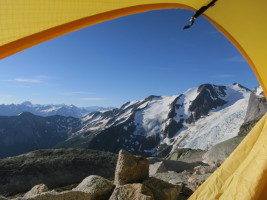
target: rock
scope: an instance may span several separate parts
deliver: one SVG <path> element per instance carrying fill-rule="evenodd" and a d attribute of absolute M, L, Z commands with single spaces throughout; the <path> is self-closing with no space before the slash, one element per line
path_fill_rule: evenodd
<path fill-rule="evenodd" d="M 102 177 L 94 175 L 91 175 L 83 180 L 77 187 L 73 189 L 73 191 L 77 191 L 84 192 L 90 194 L 92 199 L 99 200 L 105 200 L 109 198 L 112 193 L 115 186 L 112 182 Z"/>
<path fill-rule="evenodd" d="M 167 172 L 167 170 L 162 160 L 161 162 L 157 162 L 153 164 L 149 165 L 149 176 L 156 174 L 156 173 L 160 173 Z"/>
<path fill-rule="evenodd" d="M 192 175 L 188 180 L 188 188 L 189 188 L 193 191 L 195 191 L 201 184 L 205 182 L 207 178 L 212 174 L 210 172 L 209 174 L 199 175 Z"/>
<path fill-rule="evenodd" d="M 183 149 L 177 149 L 172 152 L 168 155 L 167 159 L 172 160 L 177 160 L 189 163 L 200 162 L 202 161 L 202 157 L 205 152 L 206 154 L 206 151 L 205 150 L 195 149 L 185 148 L 181 148 Z"/>
<path fill-rule="evenodd" d="M 148 178 L 150 179 L 144 181 L 143 184 L 149 188 L 152 192 L 154 196 L 155 200 L 176 200 L 179 195 L 180 191 L 181 191 L 181 187 L 177 185 L 177 186 L 171 184 L 161 180 L 157 179 L 153 177 Z"/>
<path fill-rule="evenodd" d="M 47 186 L 44 184 L 40 184 L 35 186 L 23 196 L 25 197 L 23 198 L 31 198 L 35 196 L 44 192 L 47 192 L 48 190 Z"/>
<path fill-rule="evenodd" d="M 141 183 L 141 182 L 149 177 L 149 163 L 147 159 L 143 157 L 139 156 L 134 156 L 124 150 L 120 150 L 115 173 L 115 177 L 114 181 L 115 185 L 122 185 L 130 183 Z"/>
<path fill-rule="evenodd" d="M 0 200 L 8 200 L 8 199 L 2 196 L 0 196 Z"/>
<path fill-rule="evenodd" d="M 188 179 L 192 174 L 188 172 L 186 173 L 167 172 L 168 173 L 158 173 L 154 175 L 152 175 L 152 177 L 162 180 L 166 182 L 168 182 L 172 184 L 176 185 L 180 183 L 184 183 L 187 184 L 187 181 Z"/>
<path fill-rule="evenodd" d="M 181 171 L 188 170 L 193 170 L 194 168 L 195 167 L 201 165 L 208 165 L 202 162 L 196 162 L 188 163 L 183 161 L 171 160 L 162 159 L 162 158 L 151 157 L 149 158 L 148 159 L 150 164 L 153 164 L 157 162 L 161 162 L 162 161 L 164 165 L 167 170 L 168 171 L 183 172 Z"/>
<path fill-rule="evenodd" d="M 46 192 L 38 195 L 31 198 L 23 198 L 20 200 L 96 200 L 91 198 L 90 194 L 82 192 L 76 191 L 68 191 L 59 193 L 54 191 L 49 191 L 51 192 Z"/>
<path fill-rule="evenodd" d="M 205 166 L 199 165 L 201 166 L 198 166 L 194 168 L 194 172 L 193 175 L 203 175 L 208 173 L 212 173 L 218 168 L 214 166 Z"/>
<path fill-rule="evenodd" d="M 138 183 L 134 184 L 128 184 L 116 187 L 113 193 L 109 199 L 110 200 L 154 200 L 153 194 L 152 193 L 145 185 Z"/>
<path fill-rule="evenodd" d="M 229 157 L 229 156 L 235 149 L 243 139 L 245 137 L 240 137 L 238 136 L 217 144 L 215 145 L 206 152 L 203 156 L 203 160 L 207 163 L 212 166 L 217 166 L 214 164 L 220 162 L 222 163 L 225 159 Z"/>

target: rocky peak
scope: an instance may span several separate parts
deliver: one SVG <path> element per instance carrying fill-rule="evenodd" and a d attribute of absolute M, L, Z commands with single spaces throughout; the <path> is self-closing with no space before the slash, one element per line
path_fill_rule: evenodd
<path fill-rule="evenodd" d="M 248 107 L 245 119 L 244 123 L 245 122 L 247 122 L 255 120 L 259 120 L 267 111 L 267 102 L 262 89 L 259 85 L 250 95 Z"/>
<path fill-rule="evenodd" d="M 187 120 L 188 124 L 196 121 L 202 116 L 206 116 L 209 112 L 211 109 L 215 109 L 218 107 L 225 105 L 227 102 L 220 97 L 225 97 L 226 93 L 226 87 L 224 86 L 217 86 L 209 84 L 206 84 L 199 86 L 197 91 L 198 93 L 197 97 L 192 101 L 190 107 L 189 105 L 189 110 L 191 113 L 188 119 Z"/>

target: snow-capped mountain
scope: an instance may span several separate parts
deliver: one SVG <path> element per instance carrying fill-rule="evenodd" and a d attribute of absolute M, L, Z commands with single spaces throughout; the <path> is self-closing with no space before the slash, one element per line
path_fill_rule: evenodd
<path fill-rule="evenodd" d="M 206 149 L 218 143 L 226 140 L 237 135 L 240 127 L 245 118 L 249 97 L 252 91 L 238 84 L 234 84 L 229 86 L 218 86 L 209 84 L 205 84 L 195 88 L 189 89 L 183 94 L 171 96 L 150 96 L 143 100 L 126 103 L 119 109 L 97 112 L 86 115 L 82 120 L 82 128 L 70 138 L 57 146 L 62 147 L 81 147 L 116 152 L 120 149 L 125 149 L 135 154 L 142 154 L 147 156 L 156 155 L 164 156 L 172 150 L 182 147 Z"/>
<path fill-rule="evenodd" d="M 91 112 L 105 110 L 109 110 L 114 108 L 109 107 L 107 108 L 95 106 L 83 108 L 80 108 L 73 105 L 68 106 L 63 104 L 59 105 L 48 105 L 32 104 L 31 102 L 27 101 L 20 104 L 12 104 L 8 105 L 2 104 L 0 106 L 0 116 L 14 116 L 24 112 L 30 112 L 33 114 L 41 116 L 47 116 L 58 115 L 65 116 L 80 117 Z"/>

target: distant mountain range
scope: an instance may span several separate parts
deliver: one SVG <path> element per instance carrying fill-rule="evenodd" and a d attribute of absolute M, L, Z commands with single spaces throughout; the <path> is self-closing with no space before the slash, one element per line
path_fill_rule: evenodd
<path fill-rule="evenodd" d="M 33 114 L 41 116 L 47 116 L 58 115 L 65 116 L 70 117 L 68 116 L 75 117 L 82 117 L 82 116 L 91 112 L 114 109 L 114 107 L 100 107 L 96 106 L 81 108 L 71 105 L 70 106 L 62 104 L 60 105 L 53 105 L 51 104 L 47 105 L 33 104 L 29 101 L 27 101 L 20 104 L 11 104 L 7 105 L 3 104 L 0 105 L 0 116 L 14 116 L 24 112 L 30 112 Z"/>
<path fill-rule="evenodd" d="M 259 88 L 254 92 L 238 84 L 234 84 L 227 86 L 220 86 L 209 84 L 203 84 L 198 87 L 189 89 L 182 94 L 170 96 L 150 96 L 142 100 L 125 103 L 121 108 L 105 111 L 97 111 L 87 114 L 80 118 L 58 116 L 48 117 L 41 117 L 28 113 L 24 113 L 15 117 L 3 117 L 4 123 L 0 123 L 0 152 L 9 152 L 4 156 L 0 155 L 2 157 L 14 155 L 41 148 L 67 148 L 71 147 L 76 148 L 85 148 L 108 151 L 117 153 L 120 149 L 124 149 L 135 154 L 141 154 L 147 156 L 164 156 L 178 148 L 208 149 L 216 144 L 237 136 L 244 121 L 248 116 L 247 110 L 255 106 L 255 101 L 261 101 L 262 95 Z M 262 108 L 262 113 L 266 112 L 263 108 L 267 108 L 266 101 L 264 106 L 262 103 L 256 104 Z M 250 118 L 259 118 L 256 111 Z M 23 150 L 24 146 L 31 147 Z M 252 96 L 257 99 L 252 101 Z M 22 147 L 20 153 L 18 147 Z M 13 145 L 14 149 L 9 147 Z"/>

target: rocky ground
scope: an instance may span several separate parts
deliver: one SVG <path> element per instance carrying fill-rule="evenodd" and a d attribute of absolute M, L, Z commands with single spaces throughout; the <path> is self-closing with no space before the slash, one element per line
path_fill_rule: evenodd
<path fill-rule="evenodd" d="M 13 174 L 14 176 L 10 178 L 6 177 L 5 181 L 11 186 L 3 188 L 4 184 L 2 179 L 1 194 L 9 197 L 0 197 L 0 200 L 5 199 L 11 199 L 22 200 L 26 199 L 43 200 L 117 200 L 129 200 L 133 199 L 152 200 L 185 200 L 206 180 L 218 166 L 210 166 L 201 162 L 194 158 L 192 162 L 188 162 L 155 158 L 148 158 L 132 155 L 126 151 L 121 150 L 118 158 L 113 154 L 86 150 L 75 149 L 65 150 L 61 149 L 59 150 L 42 150 L 19 156 L 20 162 L 17 162 L 17 172 Z M 73 179 L 76 175 L 80 178 L 85 175 L 85 171 L 89 174 L 78 184 L 73 184 L 68 187 L 57 189 L 52 189 L 56 186 L 47 179 L 55 180 L 59 179 L 62 181 L 67 179 L 63 176 Z M 86 155 L 90 161 L 97 159 L 99 160 L 99 165 L 94 167 L 87 161 L 80 162 L 81 167 L 75 163 L 76 168 L 68 168 L 64 165 L 69 162 L 73 164 L 71 160 L 76 157 L 85 159 Z M 22 180 L 27 180 L 25 183 L 29 189 L 24 188 L 25 193 L 13 196 L 19 192 L 17 188 L 22 187 Z M 5 170 L 11 165 L 13 158 L 0 160 L 0 169 L 3 169 L 1 162 L 5 161 Z M 26 172 L 25 165 L 30 167 L 29 162 L 33 165 L 26 174 L 19 174 L 19 168 L 21 167 L 22 171 Z M 50 159 L 52 164 L 48 164 L 41 166 L 40 161 Z M 61 166 L 62 174 L 55 168 Z M 114 181 L 106 179 L 108 177 L 114 177 Z M 48 177 L 44 178 L 46 172 Z M 85 170 L 86 164 L 88 170 Z M 94 168 L 94 174 L 91 168 Z M 13 182 L 16 182 L 16 187 Z M 84 175 L 78 174 L 78 172 Z"/>
<path fill-rule="evenodd" d="M 25 154 L 19 156 L 0 159 L 0 195 L 8 196 L 26 192 L 34 186 L 38 184 L 45 184 L 50 189 L 56 188 L 76 183 L 80 183 L 83 179 L 90 175 L 99 175 L 108 178 L 113 177 L 114 175 L 117 159 L 117 155 L 111 153 L 91 150 L 83 149 L 55 149 L 53 150 L 41 150 L 35 151 Z"/>

